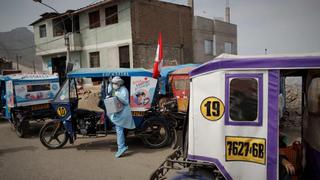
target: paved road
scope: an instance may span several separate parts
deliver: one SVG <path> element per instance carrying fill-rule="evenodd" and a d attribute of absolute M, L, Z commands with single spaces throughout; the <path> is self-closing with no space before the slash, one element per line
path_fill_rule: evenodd
<path fill-rule="evenodd" d="M 113 156 L 116 150 L 116 139 L 115 135 L 110 135 L 106 137 L 96 138 L 90 138 L 78 139 L 74 145 L 66 145 L 63 149 L 55 150 L 48 150 L 41 144 L 37 135 L 41 126 L 32 129 L 29 137 L 22 139 L 18 138 L 10 128 L 8 123 L 1 121 L 0 124 L 0 179 L 3 180 L 79 180 L 140 180 L 148 179 L 149 175 L 155 170 L 165 158 L 165 157 L 173 151 L 169 148 L 155 150 L 145 148 L 141 141 L 134 137 L 128 137 L 128 142 L 129 150 L 126 157 L 117 159 Z"/>

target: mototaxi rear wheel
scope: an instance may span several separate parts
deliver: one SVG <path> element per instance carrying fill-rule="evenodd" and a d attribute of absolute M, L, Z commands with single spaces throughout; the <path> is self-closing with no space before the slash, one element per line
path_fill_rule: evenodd
<path fill-rule="evenodd" d="M 144 131 L 142 136 L 141 137 L 143 142 L 147 147 L 152 148 L 161 148 L 169 144 L 172 139 L 171 137 L 170 139 L 170 132 L 169 127 L 164 121 L 160 120 L 156 117 L 151 117 L 153 118 L 148 119 L 144 126 Z"/>
<path fill-rule="evenodd" d="M 24 138 L 28 132 L 30 124 L 29 123 L 21 113 L 17 112 L 13 112 L 11 116 L 12 129 L 14 129 L 17 136 L 21 138 Z"/>

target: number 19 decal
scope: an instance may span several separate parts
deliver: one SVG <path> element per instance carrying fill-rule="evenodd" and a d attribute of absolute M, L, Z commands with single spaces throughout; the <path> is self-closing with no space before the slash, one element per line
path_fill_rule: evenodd
<path fill-rule="evenodd" d="M 224 112 L 224 105 L 222 101 L 219 98 L 215 97 L 209 97 L 202 101 L 200 108 L 200 110 L 204 118 L 211 121 L 216 121 L 220 119 L 223 116 Z"/>

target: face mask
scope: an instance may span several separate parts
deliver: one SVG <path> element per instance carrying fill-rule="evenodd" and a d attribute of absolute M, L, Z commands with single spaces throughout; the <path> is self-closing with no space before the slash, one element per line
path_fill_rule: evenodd
<path fill-rule="evenodd" d="M 120 88 L 121 87 L 117 84 L 113 84 L 112 86 L 114 90 L 115 89 L 116 90 Z"/>

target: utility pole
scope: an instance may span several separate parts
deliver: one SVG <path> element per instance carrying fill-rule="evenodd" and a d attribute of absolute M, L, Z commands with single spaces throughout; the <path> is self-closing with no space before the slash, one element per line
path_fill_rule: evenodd
<path fill-rule="evenodd" d="M 33 59 L 33 67 L 34 73 L 36 73 L 35 66 L 35 56 Z"/>
<path fill-rule="evenodd" d="M 19 58 L 21 58 L 21 56 L 16 55 L 16 69 L 19 70 Z"/>
<path fill-rule="evenodd" d="M 69 33 L 65 33 L 64 36 L 65 40 L 65 44 L 67 48 L 66 61 L 66 73 L 68 73 L 67 70 L 68 70 L 68 66 L 70 58 L 70 44 Z"/>
<path fill-rule="evenodd" d="M 66 28 L 65 23 L 63 18 L 61 16 L 61 20 L 63 24 L 64 30 L 64 34 L 65 46 L 67 47 L 66 58 L 66 64 L 65 68 L 66 67 L 65 71 L 67 71 L 70 58 L 70 45 L 69 36 L 70 34 L 66 32 Z M 57 13 L 57 14 L 61 15 L 61 13 L 59 13 L 56 9 L 49 5 L 42 2 L 42 0 L 34 0 L 32 1 L 37 2 L 51 9 Z M 70 17 L 70 16 L 66 15 L 71 19 L 72 20 Z"/>

